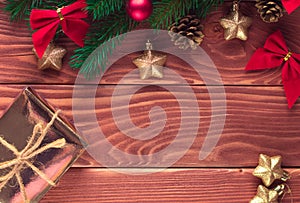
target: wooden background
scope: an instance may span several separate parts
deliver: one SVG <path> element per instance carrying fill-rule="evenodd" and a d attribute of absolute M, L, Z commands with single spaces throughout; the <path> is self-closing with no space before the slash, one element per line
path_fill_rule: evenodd
<path fill-rule="evenodd" d="M 267 36 L 277 29 L 282 31 L 291 50 L 300 54 L 300 9 L 296 10 L 293 14 L 284 16 L 279 23 L 267 24 L 261 21 L 254 6 L 255 2 L 251 1 L 243 1 L 240 8 L 244 14 L 253 17 L 253 23 L 250 29 L 248 41 L 233 40 L 228 42 L 223 39 L 223 31 L 218 22 L 219 18 L 229 11 L 231 3 L 227 2 L 219 9 L 210 13 L 203 23 L 205 27 L 205 39 L 201 46 L 213 60 L 222 78 L 226 92 L 227 110 L 225 126 L 218 144 L 205 160 L 199 161 L 198 154 L 209 126 L 211 111 L 210 102 L 206 87 L 186 63 L 173 56 L 168 56 L 167 66 L 183 76 L 191 85 L 198 100 L 201 120 L 197 138 L 187 153 L 171 167 L 159 173 L 138 176 L 116 173 L 102 166 L 85 153 L 63 177 L 56 188 L 50 190 L 41 202 L 193 202 L 214 203 L 218 202 L 235 203 L 248 202 L 256 193 L 256 189 L 260 181 L 251 174 L 257 164 L 259 153 L 265 153 L 271 156 L 282 154 L 284 168 L 290 172 L 292 177 L 288 182 L 293 195 L 286 195 L 283 202 L 300 202 L 300 101 L 289 111 L 281 82 L 281 72 L 279 68 L 265 71 L 246 73 L 244 68 L 255 49 L 263 45 Z M 62 109 L 65 115 L 72 121 L 72 95 L 73 87 L 78 71 L 71 69 L 67 63 L 75 46 L 68 38 L 60 39 L 58 44 L 67 47 L 69 51 L 64 60 L 64 65 L 61 73 L 49 70 L 42 72 L 36 69 L 36 59 L 32 52 L 32 43 L 29 31 L 25 23 L 10 23 L 8 14 L 0 11 L 0 115 L 5 110 L 24 87 L 30 85 L 43 97 L 56 107 Z M 153 85 L 142 89 L 133 96 L 130 109 L 132 119 L 138 125 L 143 126 L 149 124 L 148 114 L 151 107 L 157 105 L 162 106 L 168 114 L 167 126 L 159 136 L 147 142 L 143 142 L 128 138 L 119 132 L 112 119 L 111 109 L 109 107 L 112 91 L 122 76 L 135 68 L 130 61 L 140 53 L 134 53 L 120 59 L 108 70 L 100 84 L 96 96 L 97 116 L 102 129 L 110 141 L 124 151 L 136 154 L 158 151 L 172 142 L 180 121 L 180 114 L 177 109 L 178 105 L 170 93 Z M 137 85 L 133 81 L 129 81 L 125 88 L 131 88 Z"/>

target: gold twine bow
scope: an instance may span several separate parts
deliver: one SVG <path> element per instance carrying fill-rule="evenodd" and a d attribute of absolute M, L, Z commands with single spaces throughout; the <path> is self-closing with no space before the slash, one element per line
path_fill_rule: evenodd
<path fill-rule="evenodd" d="M 39 148 L 48 131 L 53 124 L 58 115 L 60 111 L 57 111 L 53 116 L 50 122 L 43 128 L 42 123 L 38 123 L 34 126 L 32 134 L 27 144 L 23 150 L 19 151 L 14 145 L 9 143 L 4 139 L 0 135 L 0 143 L 8 149 L 13 152 L 16 158 L 11 160 L 0 163 L 0 170 L 8 168 L 13 166 L 12 170 L 5 175 L 0 177 L 0 191 L 2 190 L 9 180 L 15 176 L 19 185 L 21 194 L 23 198 L 26 203 L 30 202 L 27 197 L 24 184 L 22 178 L 20 174 L 20 170 L 26 165 L 30 168 L 50 185 L 55 186 L 55 183 L 51 180 L 41 171 L 29 161 L 29 160 L 51 148 L 62 148 L 66 144 L 66 140 L 64 138 L 58 139 Z"/>
<path fill-rule="evenodd" d="M 65 19 L 64 18 L 61 12 L 64 7 L 60 7 L 62 8 L 57 8 L 57 10 L 56 11 L 59 17 L 59 18 L 61 21 Z"/>
<path fill-rule="evenodd" d="M 292 52 L 289 51 L 284 58 L 284 61 L 288 61 L 291 56 L 292 56 Z"/>

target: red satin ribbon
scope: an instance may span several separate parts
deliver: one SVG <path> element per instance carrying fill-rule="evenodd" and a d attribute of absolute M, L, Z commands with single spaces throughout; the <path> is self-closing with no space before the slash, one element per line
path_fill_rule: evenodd
<path fill-rule="evenodd" d="M 39 57 L 41 59 L 45 51 L 50 42 L 53 38 L 59 25 L 61 25 L 63 32 L 72 40 L 78 45 L 82 47 L 85 45 L 83 40 L 90 25 L 81 19 L 88 17 L 87 13 L 83 10 L 86 6 L 85 0 L 78 0 L 78 1 L 68 6 L 61 8 L 57 10 L 44 10 L 32 9 L 30 17 L 30 21 L 31 27 L 34 30 L 38 29 L 32 36 L 34 46 Z"/>
<path fill-rule="evenodd" d="M 290 14 L 296 9 L 300 6 L 300 0 L 281 0 L 284 7 L 288 13 L 289 14 Z"/>
<path fill-rule="evenodd" d="M 258 70 L 274 68 L 278 67 L 282 65 L 282 81 L 286 95 L 288 103 L 288 107 L 291 108 L 296 101 L 300 95 L 300 54 L 294 53 L 288 49 L 283 36 L 280 31 L 276 31 L 268 37 L 263 48 L 258 48 L 253 55 L 247 65 L 245 69 L 248 70 Z"/>

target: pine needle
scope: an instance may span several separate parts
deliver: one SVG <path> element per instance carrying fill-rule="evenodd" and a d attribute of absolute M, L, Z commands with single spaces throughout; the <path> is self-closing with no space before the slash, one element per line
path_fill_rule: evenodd
<path fill-rule="evenodd" d="M 81 68 L 80 73 L 84 74 L 86 78 L 93 78 L 100 74 L 101 70 L 104 70 L 108 56 L 114 49 L 120 38 L 113 38 L 130 31 L 136 27 L 138 23 L 130 19 L 125 10 L 125 0 L 87 0 L 87 7 L 86 9 L 92 17 L 93 21 L 86 38 L 84 47 L 76 49 L 73 56 L 71 58 L 70 65 L 74 68 Z M 167 29 L 173 22 L 186 15 L 191 11 L 199 17 L 204 18 L 211 9 L 223 3 L 224 0 L 158 0 L 153 2 L 153 12 L 148 21 L 153 29 Z M 24 19 L 28 20 L 32 8 L 47 9 L 53 9 L 71 4 L 77 0 L 58 1 L 54 0 L 6 0 L 4 9 L 9 12 L 10 12 L 12 21 L 24 20 Z M 101 44 L 105 43 L 101 50 L 97 50 L 97 52 L 93 53 Z M 58 29 L 57 34 L 58 35 L 60 31 Z M 89 61 L 85 62 L 88 57 Z"/>
<path fill-rule="evenodd" d="M 11 15 L 10 16 L 11 21 L 19 21 L 25 18 L 29 18 L 28 17 L 30 13 L 30 8 L 40 6 L 41 2 L 41 0 L 7 0 L 5 3 L 6 5 L 4 9 L 6 11 L 10 12 Z"/>
<path fill-rule="evenodd" d="M 10 12 L 10 20 L 13 21 L 17 21 L 24 20 L 24 19 L 28 20 L 29 18 L 30 13 L 33 8 L 46 9 L 56 9 L 56 7 L 60 7 L 68 5 L 76 1 L 77 0 L 61 1 L 49 0 L 45 1 L 41 0 L 6 0 L 4 10 L 8 12 Z"/>
<path fill-rule="evenodd" d="M 76 49 L 74 54 L 71 58 L 70 65 L 74 68 L 80 68 L 80 73 L 89 79 L 93 78 L 100 74 L 100 71 L 105 69 L 107 58 L 107 54 L 111 53 L 116 45 L 118 40 L 111 40 L 111 39 L 129 31 L 136 27 L 138 24 L 129 18 L 124 10 L 110 15 L 105 17 L 100 21 L 95 21 L 91 26 L 86 38 L 84 47 Z M 103 46 L 102 50 L 97 52 L 97 54 L 92 52 L 105 42 L 109 41 L 110 39 L 111 41 Z M 90 62 L 84 63 L 88 57 Z M 93 53 L 93 57 L 89 57 L 89 56 Z"/>
<path fill-rule="evenodd" d="M 205 17 L 208 12 L 214 7 L 222 3 L 223 3 L 224 0 L 162 0 L 160 1 L 154 2 L 154 9 L 153 13 L 150 18 L 149 22 L 151 23 L 152 28 L 157 29 L 165 29 L 169 27 L 172 23 L 173 22 L 186 15 L 192 10 L 197 16 L 201 18 Z"/>
<path fill-rule="evenodd" d="M 122 0 L 88 0 L 87 3 L 88 5 L 86 9 L 92 16 L 93 18 L 93 20 L 101 20 L 101 18 L 115 12 L 120 11 L 124 4 L 124 1 Z"/>

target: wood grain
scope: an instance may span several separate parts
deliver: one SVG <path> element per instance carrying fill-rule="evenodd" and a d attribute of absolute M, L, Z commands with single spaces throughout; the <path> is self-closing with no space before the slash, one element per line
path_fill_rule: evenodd
<path fill-rule="evenodd" d="M 214 67 L 203 69 L 201 60 L 197 67 L 191 67 L 189 59 L 200 54 L 183 54 L 180 58 L 169 54 L 166 66 L 190 84 L 199 108 L 199 124 L 188 114 L 184 116 L 191 124 L 183 129 L 187 134 L 195 126 L 199 128 L 196 138 L 190 148 L 176 163 L 159 173 L 152 173 L 154 168 L 147 166 L 147 162 L 140 161 L 141 168 L 126 168 L 127 172 L 133 169 L 150 173 L 146 175 L 133 175 L 116 173 L 100 164 L 86 152 L 79 158 L 75 164 L 62 178 L 57 186 L 49 191 L 41 202 L 81 202 L 121 203 L 132 202 L 174 202 L 233 203 L 248 202 L 255 194 L 260 181 L 251 174 L 258 161 L 258 153 L 264 153 L 270 155 L 283 155 L 283 165 L 293 176 L 288 182 L 293 194 L 285 196 L 283 203 L 300 202 L 300 138 L 299 134 L 300 108 L 300 101 L 289 111 L 281 82 L 281 72 L 280 68 L 254 72 L 245 72 L 244 68 L 256 48 L 263 46 L 266 38 L 274 31 L 279 29 L 283 32 L 288 46 L 294 52 L 300 53 L 300 25 L 298 21 L 300 14 L 300 9 L 280 19 L 279 23 L 267 24 L 261 20 L 254 6 L 255 0 L 240 2 L 241 12 L 253 18 L 253 23 L 249 31 L 249 38 L 246 42 L 238 40 L 224 41 L 223 30 L 218 22 L 230 9 L 232 1 L 227 0 L 223 6 L 211 12 L 203 22 L 205 38 L 200 47 L 211 57 L 222 80 L 218 81 L 213 74 Z M 85 83 L 99 84 L 95 96 L 95 108 L 88 108 L 86 104 L 94 98 L 85 98 L 92 89 L 79 92 L 80 110 L 72 112 L 73 93 L 78 70 L 72 70 L 67 63 L 77 46 L 66 37 L 60 38 L 56 43 L 69 49 L 63 61 L 63 68 L 61 72 L 36 70 L 36 58 L 33 54 L 31 34 L 27 27 L 26 22 L 14 23 L 9 22 L 8 14 L 2 11 L 4 0 L 0 0 L 0 73 L 0 117 L 26 85 L 30 85 L 43 97 L 54 106 L 62 110 L 68 119 L 72 121 L 75 114 L 81 114 L 86 120 L 81 125 L 91 133 L 95 128 L 88 114 L 95 114 L 99 125 L 110 143 L 122 151 L 132 155 L 152 155 L 166 148 L 174 141 L 179 130 L 182 115 L 176 95 L 182 96 L 188 104 L 192 104 L 192 97 L 183 89 L 184 85 L 167 72 L 164 79 L 144 82 L 138 79 L 138 73 L 128 76 L 130 72 L 137 69 L 131 61 L 143 52 L 126 53 L 128 47 L 121 46 L 116 48 L 117 52 L 122 54 L 106 72 L 101 81 L 82 82 Z M 166 112 L 167 119 L 163 130 L 154 137 L 145 141 L 132 138 L 119 130 L 112 114 L 111 104 L 112 98 L 119 102 L 129 97 L 128 90 L 139 89 L 130 99 L 130 106 L 121 104 L 117 110 L 129 109 L 131 122 L 138 127 L 146 127 L 151 125 L 149 114 L 152 107 L 159 106 Z M 212 121 L 226 107 L 226 123 L 217 145 L 205 160 L 198 160 L 199 153 Z M 223 83 L 226 94 L 226 106 L 223 103 L 222 94 L 219 90 L 214 95 L 217 106 L 212 106 L 209 89 L 221 87 Z M 136 36 L 130 47 L 141 47 L 145 42 L 146 37 Z M 118 168 L 132 160 L 125 159 L 120 161 Z M 173 87 L 176 91 L 168 92 L 162 85 Z M 167 156 L 183 154 L 181 149 Z M 111 97 L 117 86 L 121 92 Z M 197 75 L 196 69 L 200 67 L 203 74 Z M 127 122 L 123 114 L 116 117 Z M 179 140 L 184 143 L 187 137 L 180 137 Z M 158 119 L 153 121 L 160 124 L 163 119 Z M 109 157 L 118 161 L 118 157 Z M 216 115 L 212 113 L 215 108 Z M 188 109 L 190 114 L 193 109 Z M 168 36 L 164 40 L 170 40 Z"/>
<path fill-rule="evenodd" d="M 206 37 L 201 46 L 214 62 L 220 74 L 224 84 L 261 85 L 276 85 L 281 84 L 280 69 L 269 70 L 249 73 L 245 73 L 244 68 L 247 62 L 256 48 L 263 46 L 266 37 L 278 28 L 282 31 L 291 50 L 300 54 L 300 38 L 298 34 L 300 31 L 300 26 L 296 19 L 300 18 L 300 10 L 298 9 L 290 15 L 286 15 L 281 19 L 279 23 L 267 24 L 262 21 L 257 14 L 254 6 L 254 2 L 241 2 L 241 11 L 254 19 L 249 34 L 249 40 L 244 42 L 236 39 L 229 41 L 225 41 L 223 37 L 223 31 L 218 22 L 219 18 L 225 15 L 230 9 L 231 3 L 227 2 L 216 11 L 211 12 L 203 22 L 205 28 L 204 32 Z M 27 28 L 26 23 L 22 22 L 17 24 L 8 22 L 8 15 L 0 10 L 0 52 L 1 56 L 0 63 L 0 83 L 4 83 L 49 84 L 73 84 L 78 72 L 73 70 L 68 66 L 68 62 L 76 46 L 68 38 L 63 37 L 58 41 L 58 45 L 62 45 L 68 48 L 68 54 L 64 59 L 64 66 L 61 72 L 57 72 L 49 70 L 44 72 L 37 70 L 35 57 L 32 52 L 32 43 L 30 33 Z M 100 84 L 115 84 L 127 73 L 136 67 L 131 63 L 132 58 L 137 55 L 133 55 L 119 61 L 116 58 L 116 64 L 110 67 L 105 77 Z M 167 66 L 176 71 L 191 84 L 204 84 L 200 77 L 196 75 L 192 68 L 187 65 L 188 61 L 178 63 L 179 58 L 174 61 L 174 57 L 170 56 L 168 60 Z M 144 44 L 144 38 L 138 35 L 136 43 L 132 43 L 132 46 Z M 129 84 L 137 84 L 134 78 L 126 82 Z M 123 52 L 129 47 L 121 47 L 116 51 Z M 172 82 L 172 80 L 165 80 L 165 82 Z M 14 60 L 10 59 L 14 56 Z"/>
<path fill-rule="evenodd" d="M 219 19 L 223 16 L 227 14 L 231 7 L 231 3 L 226 4 L 216 11 L 210 13 L 203 22 L 205 38 L 200 47 L 210 56 L 222 78 L 222 82 L 227 85 L 235 84 L 238 85 L 277 85 L 281 84 L 281 72 L 280 68 L 253 72 L 246 72 L 244 68 L 254 52 L 258 47 L 262 47 L 267 37 L 273 32 L 279 29 L 283 32 L 288 47 L 296 53 L 300 53 L 300 38 L 298 34 L 300 31 L 299 23 L 295 23 L 295 19 L 300 17 L 300 9 L 296 10 L 292 15 L 286 15 L 281 19 L 279 23 L 275 23 L 267 24 L 262 21 L 256 11 L 255 2 L 249 2 L 245 3 L 241 2 L 241 12 L 253 18 L 253 23 L 249 31 L 249 38 L 246 42 L 237 39 L 226 41 L 223 36 L 224 32 L 219 23 Z M 199 77 L 193 69 L 198 67 L 188 66 L 189 60 L 186 60 L 186 56 L 182 55 L 183 61 L 173 56 L 168 55 L 166 66 L 175 71 L 184 78 L 191 84 L 204 84 L 203 80 Z M 129 55 L 116 62 L 107 72 L 103 80 L 104 83 L 115 84 L 129 71 L 125 67 L 130 67 L 131 70 L 136 67 L 130 61 L 139 55 Z M 143 42 L 143 37 L 136 36 L 132 46 L 140 47 Z M 117 48 L 118 52 L 126 52 L 127 46 Z M 139 84 L 133 79 L 127 81 L 128 84 Z M 166 83 L 175 83 L 167 78 L 163 80 Z M 166 36 L 165 40 L 169 40 Z M 153 43 L 155 47 L 155 39 Z M 194 57 L 202 57 L 197 55 Z"/>
<path fill-rule="evenodd" d="M 300 107 L 297 103 L 292 110 L 288 109 L 282 87 L 241 87 L 225 87 L 227 107 L 221 105 L 217 108 L 227 108 L 224 130 L 217 145 L 209 156 L 203 161 L 198 160 L 199 152 L 206 137 L 211 120 L 211 101 L 206 86 L 194 86 L 193 90 L 196 96 L 199 107 L 200 117 L 199 129 L 196 139 L 188 152 L 176 163 L 173 167 L 189 167 L 193 166 L 210 167 L 254 167 L 257 163 L 258 153 L 264 153 L 272 155 L 279 154 L 283 156 L 285 166 L 296 167 L 300 166 L 300 153 L 299 149 L 300 141 L 299 133 Z M 150 124 L 148 113 L 152 106 L 161 106 L 167 113 L 167 122 L 162 132 L 152 139 L 145 141 L 129 138 L 117 128 L 111 112 L 111 95 L 116 87 L 112 86 L 101 86 L 97 89 L 96 100 L 96 115 L 102 130 L 109 141 L 120 149 L 131 154 L 152 154 L 163 149 L 173 141 L 177 134 L 180 124 L 180 110 L 177 100 L 168 92 L 156 86 L 151 86 L 143 88 L 132 97 L 129 108 L 132 122 L 141 128 Z M 39 94 L 56 107 L 62 109 L 68 119 L 73 120 L 72 103 L 72 86 L 52 86 L 35 85 L 34 88 Z M 0 105 L 1 113 L 11 103 L 24 86 L 16 85 L 0 85 L 1 96 Z M 83 109 L 74 113 L 86 115 L 83 125 L 89 132 L 93 131 L 93 124 L 89 115 L 95 111 L 86 107 L 86 102 L 91 98 L 84 98 L 86 90 L 81 92 L 82 98 L 79 107 Z M 100 166 L 85 153 L 77 162 L 76 166 Z M 127 91 L 136 86 L 120 86 L 124 90 L 114 97 L 117 101 L 121 101 L 128 97 Z M 195 122 L 193 116 L 190 120 L 191 125 L 184 130 L 189 133 Z M 175 86 L 179 95 L 185 95 L 185 92 L 181 92 L 181 87 Z M 128 106 L 120 106 L 119 109 L 126 109 Z M 186 142 L 182 136 L 182 142 Z M 124 164 L 129 160 L 123 160 Z"/>
<path fill-rule="evenodd" d="M 73 168 L 64 175 L 57 187 L 50 190 L 40 203 L 61 202 L 97 202 L 105 203 L 112 202 L 116 203 L 143 202 L 143 203 L 150 202 L 156 203 L 171 202 L 169 203 L 179 202 L 190 203 L 188 202 L 209 203 L 221 202 L 224 203 L 235 203 L 248 202 L 256 193 L 256 189 L 260 182 L 257 178 L 252 176 L 253 169 L 216 169 L 212 168 L 202 169 L 167 169 L 163 172 L 144 175 L 135 175 L 122 174 L 113 172 L 108 169 L 85 169 Z M 292 174 L 292 178 L 288 182 L 292 191 L 292 195 L 287 194 L 281 203 L 290 203 L 292 198 L 295 203 L 300 201 L 300 181 L 299 177 L 300 173 L 299 169 L 289 169 L 288 171 Z"/>

